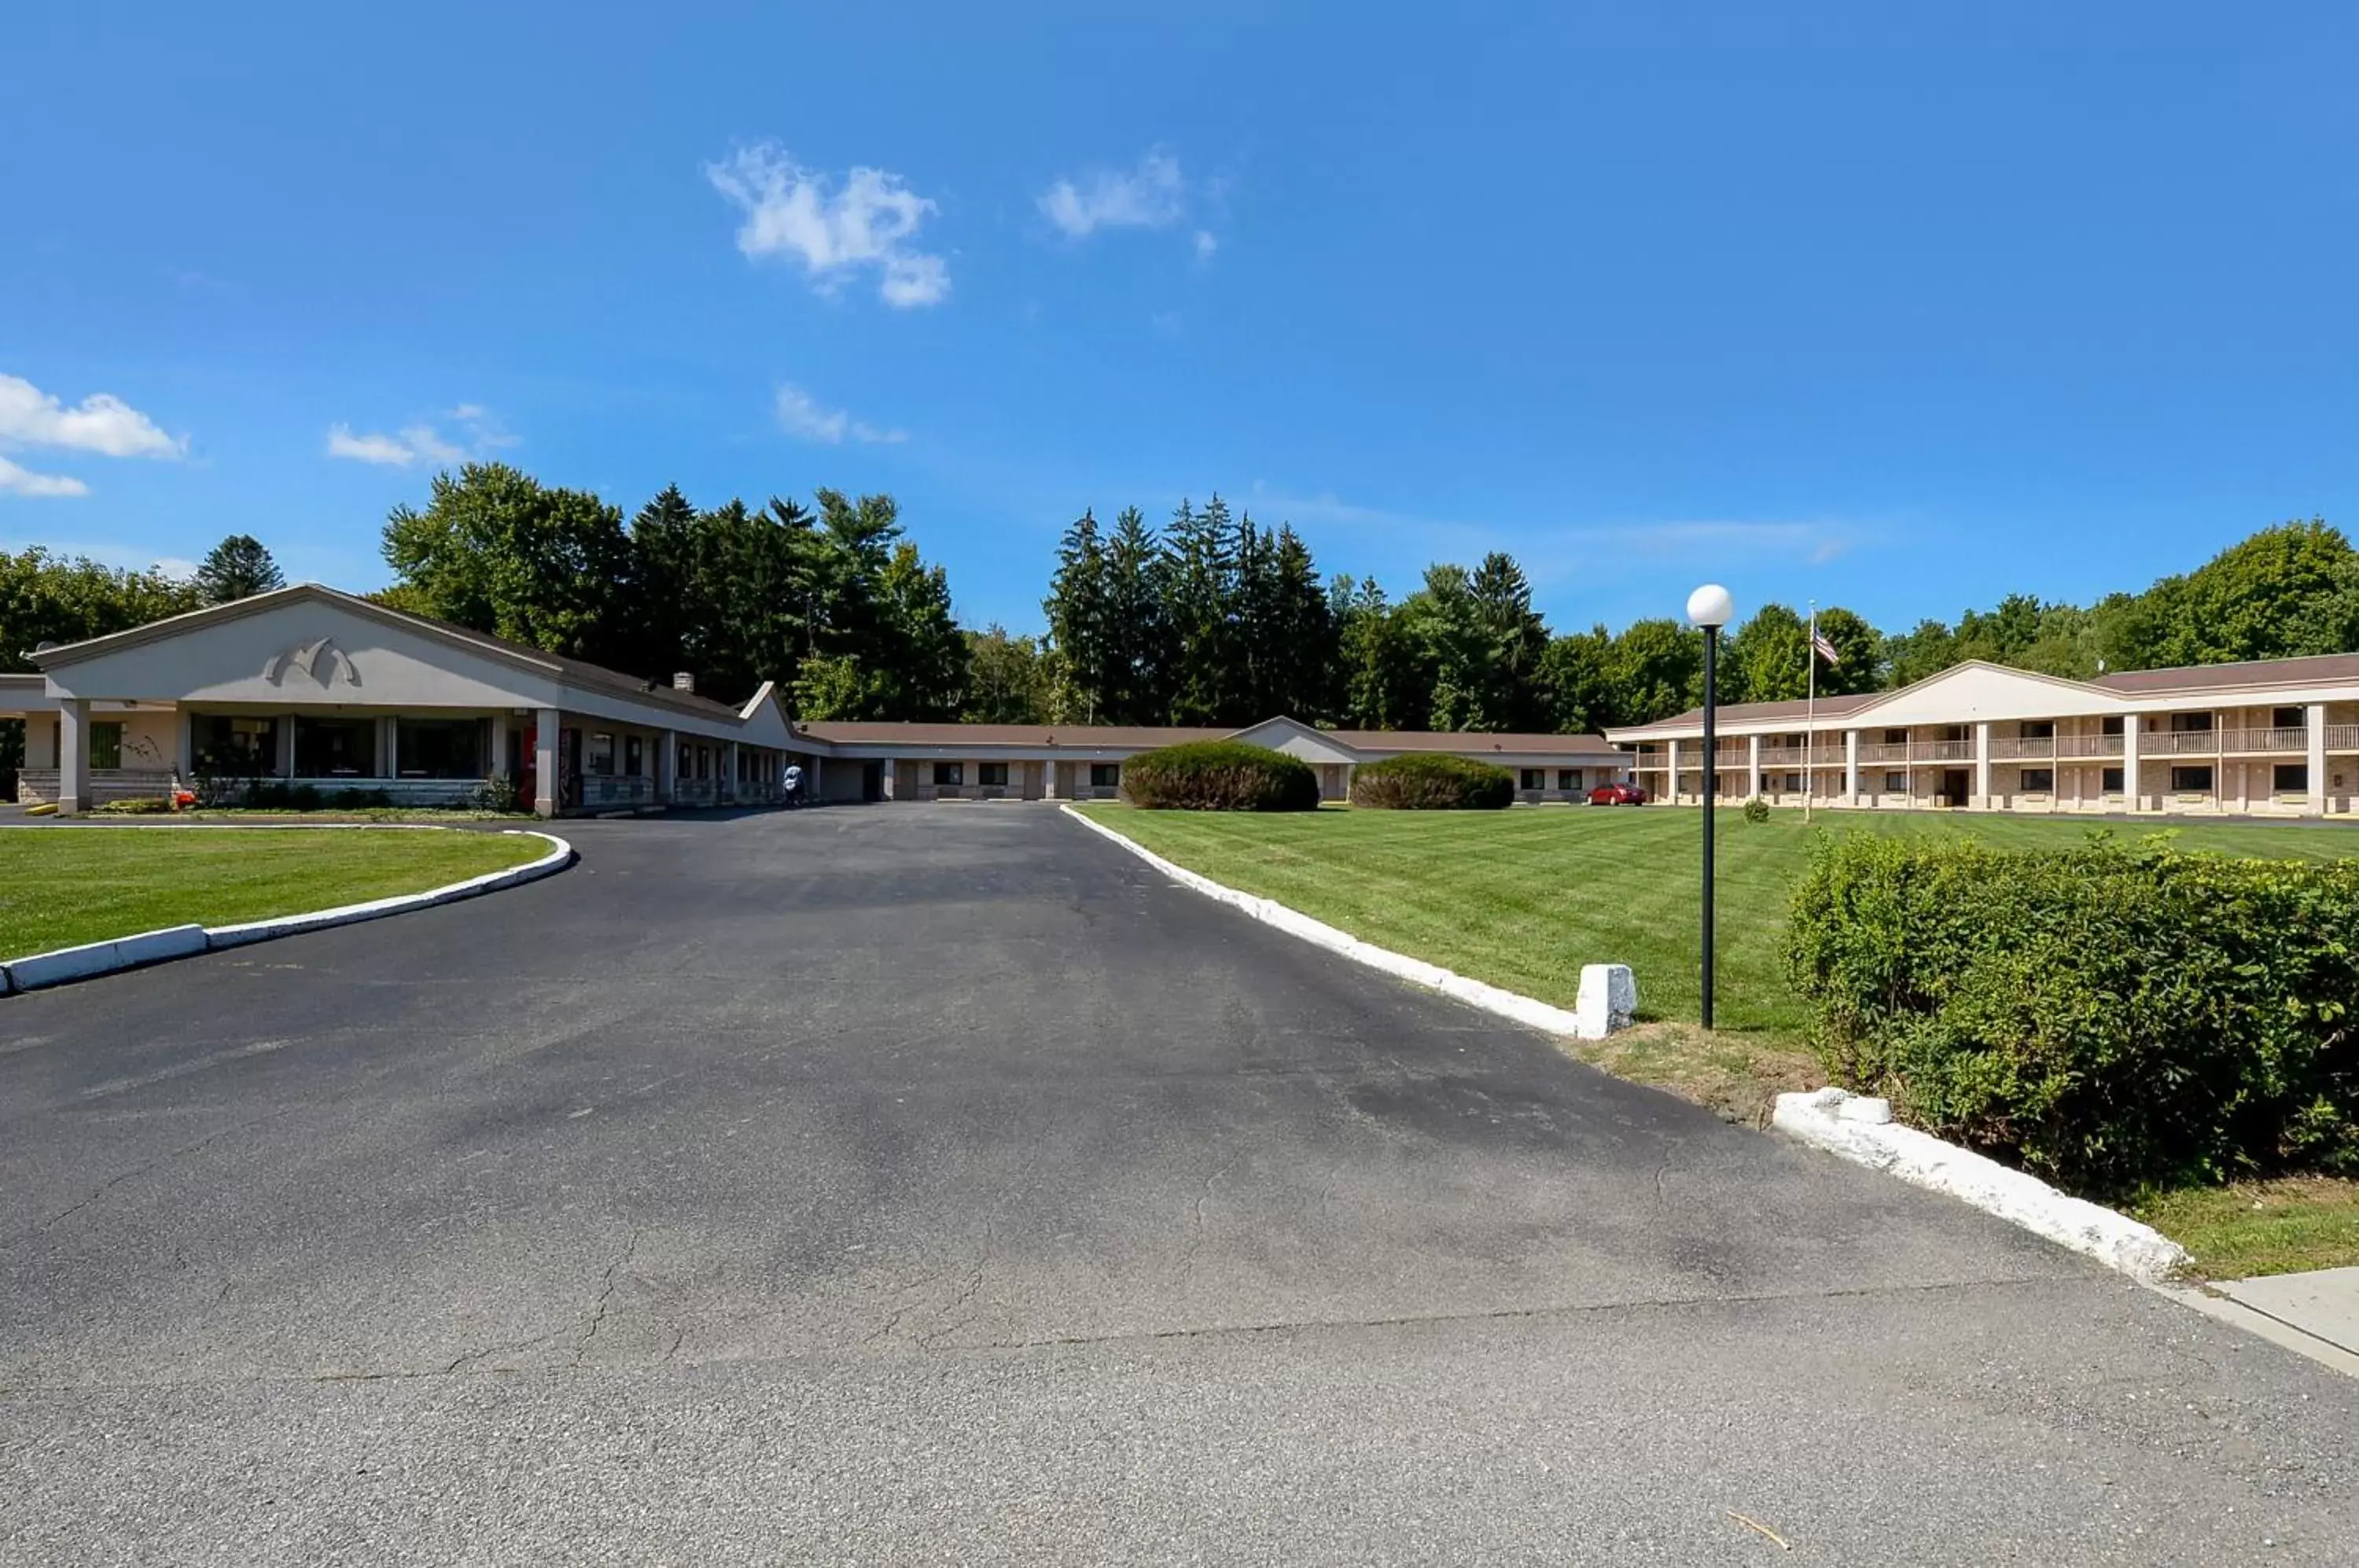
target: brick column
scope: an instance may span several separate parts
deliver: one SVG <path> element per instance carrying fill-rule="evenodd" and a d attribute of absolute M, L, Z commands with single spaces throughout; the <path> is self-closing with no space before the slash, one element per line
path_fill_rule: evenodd
<path fill-rule="evenodd" d="M 2321 702 L 2309 704 L 2306 713 L 2306 760 L 2308 792 L 2303 814 L 2321 817 L 2325 813 L 2329 780 L 2327 772 L 2325 737 L 2327 725 L 2327 706 Z"/>
<path fill-rule="evenodd" d="M 554 818 L 558 812 L 561 787 L 559 774 L 560 752 L 560 714 L 558 709 L 546 708 L 537 711 L 535 722 L 535 798 L 532 809 L 542 818 Z"/>

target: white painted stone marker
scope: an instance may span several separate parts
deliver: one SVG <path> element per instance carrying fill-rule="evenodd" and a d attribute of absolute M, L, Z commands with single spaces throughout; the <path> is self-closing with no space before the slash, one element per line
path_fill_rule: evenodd
<path fill-rule="evenodd" d="M 1602 1039 L 1632 1024 L 1638 1001 L 1635 977 L 1629 965 L 1617 964 L 1594 964 L 1582 966 L 1575 1007 L 1576 1038 Z"/>

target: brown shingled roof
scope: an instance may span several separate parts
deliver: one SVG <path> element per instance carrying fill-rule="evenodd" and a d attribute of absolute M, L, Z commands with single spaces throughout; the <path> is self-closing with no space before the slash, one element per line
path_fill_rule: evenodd
<path fill-rule="evenodd" d="M 2246 686 L 2359 681 L 2359 653 L 2338 654 L 2108 673 L 2090 682 L 2126 694 L 2152 694 L 2180 691 L 2199 691 Z"/>
<path fill-rule="evenodd" d="M 1808 701 L 1782 701 L 1768 702 L 1722 704 L 1716 706 L 1716 718 L 1722 723 L 1748 723 L 1809 719 L 1813 708 Z M 1844 716 L 1892 694 L 1886 691 L 1864 693 L 1820 695 L 1815 702 L 1815 713 L 1820 720 Z M 1630 731 L 1693 726 L 1701 723 L 1702 710 L 1699 706 L 1680 714 L 1638 725 L 1625 726 Z"/>

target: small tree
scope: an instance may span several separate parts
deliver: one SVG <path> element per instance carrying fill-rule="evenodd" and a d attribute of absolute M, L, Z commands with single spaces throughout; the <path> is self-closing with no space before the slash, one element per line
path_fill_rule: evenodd
<path fill-rule="evenodd" d="M 211 551 L 197 570 L 195 582 L 206 604 L 218 604 L 266 593 L 284 586 L 284 577 L 267 549 L 252 535 L 239 534 L 227 537 Z"/>

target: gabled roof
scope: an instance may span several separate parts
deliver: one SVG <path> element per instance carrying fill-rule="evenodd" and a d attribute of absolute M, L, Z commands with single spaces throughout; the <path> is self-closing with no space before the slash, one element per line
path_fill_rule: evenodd
<path fill-rule="evenodd" d="M 560 679 L 569 684 L 599 689 L 712 719 L 743 720 L 751 716 L 772 691 L 767 684 L 741 708 L 654 681 L 386 605 L 321 584 L 306 583 L 172 616 L 112 634 L 35 651 L 32 660 L 44 671 L 301 603 L 320 603 Z"/>
<path fill-rule="evenodd" d="M 1195 741 L 1230 739 L 1284 724 L 1352 752 L 1444 752 L 1467 755 L 1494 751 L 1512 755 L 1597 755 L 1612 749 L 1603 736 L 1590 735 L 1497 734 L 1487 732 L 1369 731 L 1321 730 L 1280 714 L 1243 727 L 1042 724 L 1037 725 L 814 720 L 798 725 L 799 732 L 823 743 L 865 746 L 905 744 L 916 746 L 1143 749 Z"/>

